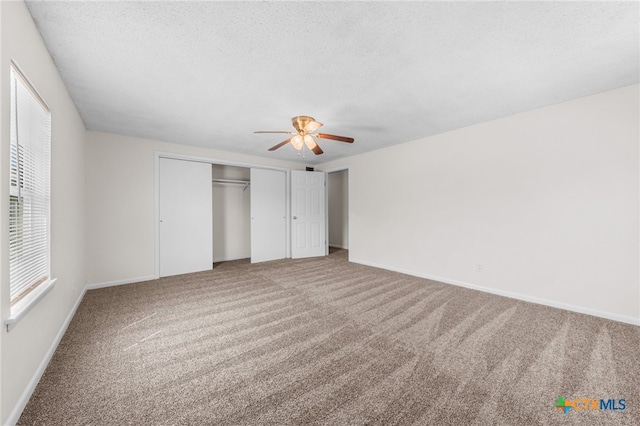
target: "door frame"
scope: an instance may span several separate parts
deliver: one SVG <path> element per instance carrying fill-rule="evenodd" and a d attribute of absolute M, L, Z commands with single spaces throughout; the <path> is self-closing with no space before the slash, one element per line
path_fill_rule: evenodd
<path fill-rule="evenodd" d="M 351 247 L 351 181 L 350 177 L 349 166 L 341 166 L 339 167 L 323 170 L 322 170 L 325 174 L 326 191 L 325 192 L 325 226 L 327 238 L 325 247 L 326 255 L 329 255 L 329 185 L 328 174 L 343 171 L 347 171 L 347 210 L 348 242 Z M 348 250 L 349 254 L 350 250 Z"/>
<path fill-rule="evenodd" d="M 285 172 L 286 210 L 286 224 L 285 228 L 286 236 L 286 252 L 287 258 L 291 258 L 290 209 L 290 168 L 267 166 L 259 164 L 225 160 L 212 157 L 207 157 L 188 155 L 170 152 L 155 150 L 154 153 L 154 252 L 154 279 L 160 278 L 160 256 L 159 237 L 160 231 L 159 220 L 160 216 L 159 207 L 159 196 L 160 192 L 159 183 L 159 163 L 161 158 L 198 162 L 213 165 L 225 165 L 241 167 L 274 170 Z"/>

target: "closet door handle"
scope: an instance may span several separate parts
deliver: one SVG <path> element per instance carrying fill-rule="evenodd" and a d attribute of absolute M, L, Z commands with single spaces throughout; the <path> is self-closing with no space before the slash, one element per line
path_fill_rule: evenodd
<path fill-rule="evenodd" d="M 293 216 L 293 219 L 296 220 L 297 218 L 297 216 Z"/>

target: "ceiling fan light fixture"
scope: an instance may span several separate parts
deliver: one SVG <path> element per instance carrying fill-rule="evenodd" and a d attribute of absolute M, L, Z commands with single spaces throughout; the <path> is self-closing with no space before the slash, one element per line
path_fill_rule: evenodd
<path fill-rule="evenodd" d="M 293 147 L 297 150 L 301 150 L 303 146 L 303 137 L 299 134 L 291 138 L 291 143 Z"/>
<path fill-rule="evenodd" d="M 313 150 L 317 145 L 314 139 L 311 135 L 307 134 L 303 136 L 303 138 L 305 145 L 311 150 Z"/>
<path fill-rule="evenodd" d="M 323 124 L 312 119 L 312 121 L 308 122 L 304 128 L 304 131 L 307 133 L 311 133 L 323 126 Z"/>

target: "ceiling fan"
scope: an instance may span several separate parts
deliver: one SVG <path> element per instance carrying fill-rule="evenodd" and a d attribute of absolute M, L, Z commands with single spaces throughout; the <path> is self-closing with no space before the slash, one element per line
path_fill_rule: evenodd
<path fill-rule="evenodd" d="M 292 124 L 296 131 L 257 131 L 253 133 L 282 133 L 295 135 L 270 148 L 269 151 L 273 151 L 289 143 L 297 150 L 301 151 L 305 145 L 316 155 L 320 155 L 324 152 L 315 141 L 314 137 L 333 140 L 342 142 L 351 143 L 355 142 L 353 138 L 321 133 L 315 133 L 323 124 L 316 121 L 313 117 L 307 116 L 297 116 L 292 118 Z"/>

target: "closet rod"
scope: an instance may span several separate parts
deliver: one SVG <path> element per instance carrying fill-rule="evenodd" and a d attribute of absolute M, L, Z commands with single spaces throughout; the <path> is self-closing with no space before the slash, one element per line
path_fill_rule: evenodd
<path fill-rule="evenodd" d="M 221 179 L 212 179 L 213 184 L 214 183 L 223 184 L 235 184 L 242 185 L 244 186 L 243 191 L 247 189 L 247 188 L 250 184 L 250 181 L 242 180 Z"/>
<path fill-rule="evenodd" d="M 222 179 L 218 179 L 214 178 L 213 180 L 212 178 L 212 182 L 217 183 L 222 183 L 241 184 L 250 184 L 250 181 L 246 180 L 240 180 Z"/>

